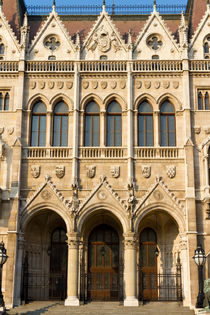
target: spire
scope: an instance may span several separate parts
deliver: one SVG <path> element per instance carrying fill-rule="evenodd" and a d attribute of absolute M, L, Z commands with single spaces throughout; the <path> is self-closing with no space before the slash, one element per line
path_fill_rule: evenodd
<path fill-rule="evenodd" d="M 185 27 L 186 23 L 185 25 L 185 18 L 184 13 L 182 10 L 181 17 L 181 26 L 184 27 Z"/>
<path fill-rule="evenodd" d="M 103 0 L 103 6 L 102 7 L 104 12 L 105 10 L 105 0 Z"/>
<path fill-rule="evenodd" d="M 156 11 L 156 0 L 153 0 L 153 11 Z"/>
<path fill-rule="evenodd" d="M 2 9 L 3 5 L 3 0 L 0 0 L 0 9 Z"/>
<path fill-rule="evenodd" d="M 28 16 L 26 11 L 24 15 L 23 25 L 24 27 L 28 27 Z"/>
<path fill-rule="evenodd" d="M 55 6 L 56 6 L 55 0 L 53 0 L 53 6 L 52 4 L 53 12 L 55 10 Z"/>

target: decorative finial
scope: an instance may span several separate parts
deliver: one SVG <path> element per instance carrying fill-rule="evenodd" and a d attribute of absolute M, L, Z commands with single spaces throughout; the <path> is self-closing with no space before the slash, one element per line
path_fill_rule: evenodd
<path fill-rule="evenodd" d="M 181 26 L 185 27 L 185 18 L 184 13 L 182 10 L 181 17 Z"/>
<path fill-rule="evenodd" d="M 156 11 L 156 0 L 153 0 L 153 10 Z"/>
<path fill-rule="evenodd" d="M 0 0 L 0 8 L 4 7 L 3 6 L 3 0 Z"/>
<path fill-rule="evenodd" d="M 105 0 L 103 0 L 103 11 L 105 11 Z"/>
<path fill-rule="evenodd" d="M 53 6 L 52 7 L 54 11 L 56 5 L 55 0 L 53 0 Z"/>

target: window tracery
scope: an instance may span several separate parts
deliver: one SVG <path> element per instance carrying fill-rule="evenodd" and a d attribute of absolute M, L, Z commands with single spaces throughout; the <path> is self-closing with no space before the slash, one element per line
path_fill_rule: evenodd
<path fill-rule="evenodd" d="M 162 47 L 163 43 L 163 42 L 159 34 L 153 34 L 148 37 L 146 43 L 147 41 L 147 46 L 153 50 L 156 51 L 160 49 Z"/>
<path fill-rule="evenodd" d="M 210 110 L 210 108 L 209 95 L 210 91 L 205 89 L 201 89 L 203 90 L 198 90 L 197 96 L 198 98 L 197 103 L 198 101 L 198 110 Z"/>
<path fill-rule="evenodd" d="M 9 110 L 10 96 L 8 92 L 7 91 L 3 91 L 1 92 L 0 93 L 0 108 L 1 112 L 3 110 L 7 111 L 5 110 Z"/>
<path fill-rule="evenodd" d="M 203 46 L 204 50 L 204 57 L 205 59 L 209 59 L 210 57 L 210 34 L 209 34 L 205 37 Z"/>

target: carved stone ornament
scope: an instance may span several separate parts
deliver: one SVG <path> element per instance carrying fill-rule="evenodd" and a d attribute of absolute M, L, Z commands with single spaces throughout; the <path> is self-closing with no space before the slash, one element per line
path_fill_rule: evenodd
<path fill-rule="evenodd" d="M 87 89 L 89 86 L 89 82 L 87 81 L 83 81 L 82 85 L 84 89 Z"/>
<path fill-rule="evenodd" d="M 35 89 L 36 86 L 36 82 L 34 81 L 30 81 L 29 87 L 31 88 L 29 89 Z"/>
<path fill-rule="evenodd" d="M 38 85 L 40 89 L 44 89 L 45 87 L 45 82 L 44 81 L 40 81 L 39 80 Z"/>
<path fill-rule="evenodd" d="M 125 80 L 121 80 L 120 83 L 120 87 L 121 89 L 125 89 L 126 85 L 126 81 Z"/>
<path fill-rule="evenodd" d="M 57 87 L 58 89 L 62 89 L 64 85 L 65 84 L 61 81 L 58 81 L 57 83 Z"/>
<path fill-rule="evenodd" d="M 41 195 L 42 199 L 47 200 L 51 198 L 51 193 L 46 189 L 44 189 L 41 193 Z"/>
<path fill-rule="evenodd" d="M 167 89 L 170 87 L 170 82 L 168 81 L 163 81 L 163 83 L 162 83 L 164 88 Z"/>
<path fill-rule="evenodd" d="M 14 131 L 14 127 L 9 127 L 7 130 L 8 134 L 11 135 L 12 135 Z"/>
<path fill-rule="evenodd" d="M 136 240 L 124 240 L 123 243 L 124 243 L 124 247 L 127 248 L 135 248 L 136 246 Z"/>
<path fill-rule="evenodd" d="M 112 89 L 115 89 L 117 86 L 117 82 L 116 81 L 112 81 L 110 85 Z"/>
<path fill-rule="evenodd" d="M 93 35 L 93 36 L 88 46 L 88 50 L 94 51 L 98 46 L 99 51 L 103 52 L 107 52 L 111 47 L 111 39 L 110 39 L 108 31 L 105 29 L 103 25 L 98 29 L 97 29 Z"/>
<path fill-rule="evenodd" d="M 38 165 L 31 165 L 31 174 L 34 178 L 38 178 L 40 175 L 40 171 L 41 167 Z"/>
<path fill-rule="evenodd" d="M 154 87 L 157 89 L 161 88 L 160 87 L 160 82 L 159 81 L 155 81 L 154 83 Z"/>
<path fill-rule="evenodd" d="M 110 172 L 112 176 L 112 177 L 117 178 L 120 176 L 120 166 L 111 166 L 110 168 Z"/>
<path fill-rule="evenodd" d="M 140 89 L 142 86 L 142 81 L 136 81 L 136 85 L 135 83 L 137 89 Z"/>
<path fill-rule="evenodd" d="M 96 166 L 87 166 L 86 169 L 87 175 L 89 178 L 93 178 L 95 176 L 96 172 Z"/>
<path fill-rule="evenodd" d="M 91 85 L 93 89 L 97 89 L 98 85 L 98 82 L 97 81 L 93 81 L 92 80 Z"/>
<path fill-rule="evenodd" d="M 195 134 L 200 134 L 201 130 L 201 127 L 194 127 L 194 130 Z"/>
<path fill-rule="evenodd" d="M 107 82 L 106 81 L 102 81 L 101 84 L 102 89 L 106 89 L 107 87 Z"/>
<path fill-rule="evenodd" d="M 145 178 L 149 178 L 151 175 L 151 166 L 147 165 L 142 165 L 142 173 Z"/>
<path fill-rule="evenodd" d="M 4 131 L 4 127 L 0 127 L 0 135 L 2 135 Z"/>
<path fill-rule="evenodd" d="M 58 178 L 63 178 L 65 174 L 65 166 L 61 165 L 57 166 L 56 165 L 55 173 Z"/>
<path fill-rule="evenodd" d="M 173 83 L 173 87 L 174 89 L 178 89 L 179 85 L 179 82 L 178 81 L 174 81 Z"/>
<path fill-rule="evenodd" d="M 54 82 L 52 81 L 50 81 L 46 84 L 48 84 L 48 88 L 51 89 L 55 88 L 54 87 Z"/>
<path fill-rule="evenodd" d="M 73 82 L 71 81 L 67 81 L 66 83 L 66 87 L 69 89 L 71 89 L 73 86 Z"/>
<path fill-rule="evenodd" d="M 0 138 L 0 160 L 3 160 L 5 155 L 5 145 L 1 140 Z"/>
<path fill-rule="evenodd" d="M 144 84 L 145 88 L 148 89 L 151 87 L 151 81 L 145 81 Z"/>
<path fill-rule="evenodd" d="M 154 198 L 159 201 L 163 199 L 164 198 L 162 193 L 158 190 L 155 190 L 153 194 Z"/>
<path fill-rule="evenodd" d="M 170 166 L 167 166 L 167 173 L 168 177 L 172 179 L 173 178 L 176 176 L 176 166 L 172 166 L 174 165 Z"/>
<path fill-rule="evenodd" d="M 210 134 L 210 128 L 205 128 L 204 131 L 205 129 L 205 134 Z"/>
<path fill-rule="evenodd" d="M 104 190 L 100 190 L 97 194 L 98 199 L 101 200 L 105 200 L 107 197 L 107 195 L 105 191 Z"/>

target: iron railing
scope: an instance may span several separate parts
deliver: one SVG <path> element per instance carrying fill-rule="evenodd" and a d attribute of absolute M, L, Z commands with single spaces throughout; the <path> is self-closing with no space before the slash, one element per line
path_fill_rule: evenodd
<path fill-rule="evenodd" d="M 117 5 L 114 4 L 110 5 L 106 5 L 106 10 L 109 14 L 114 15 L 129 15 L 150 14 L 153 10 L 153 5 L 151 4 L 145 5 L 147 4 L 137 5 Z M 102 5 L 62 5 L 60 6 L 56 6 L 56 12 L 61 15 L 99 15 L 102 10 Z M 172 5 L 157 5 L 157 11 L 162 14 L 180 14 L 181 12 L 186 10 L 186 5 L 180 4 L 174 4 Z M 29 5 L 25 7 L 27 8 L 28 15 L 48 15 L 52 10 L 52 6 L 46 5 Z"/>

